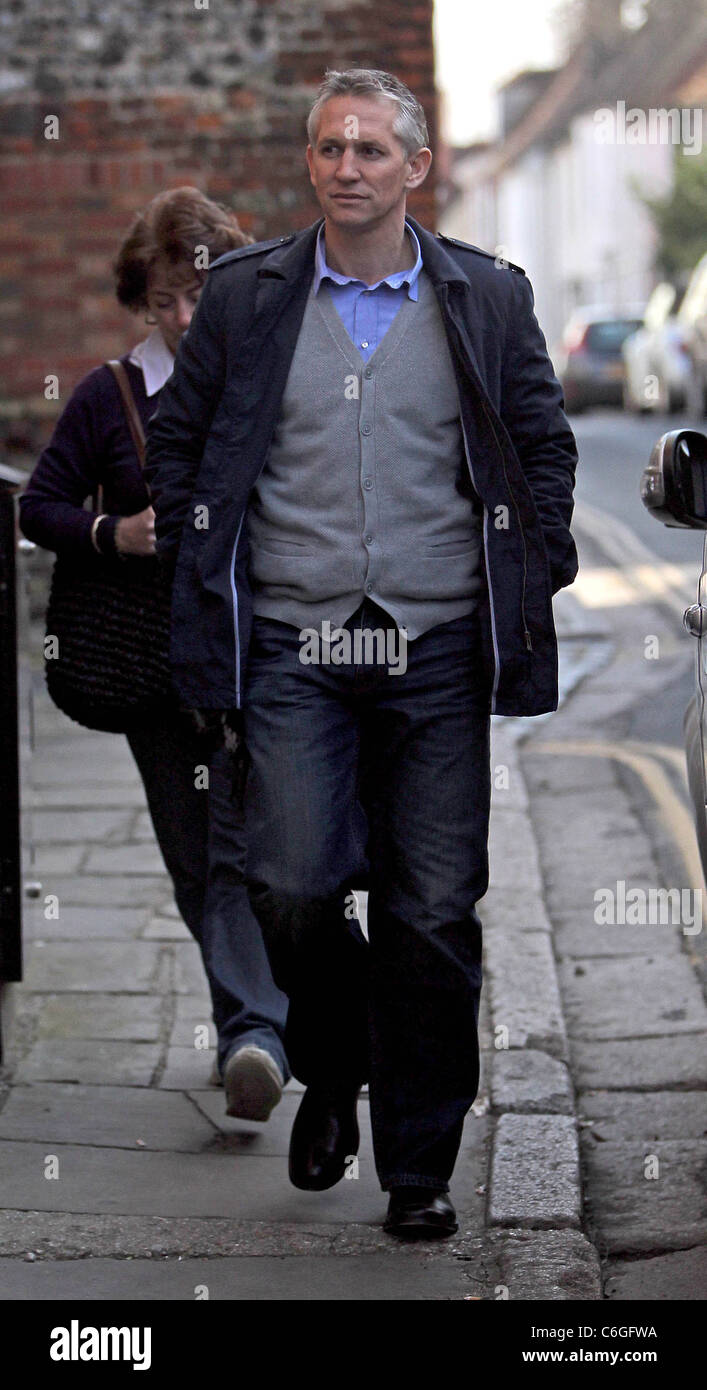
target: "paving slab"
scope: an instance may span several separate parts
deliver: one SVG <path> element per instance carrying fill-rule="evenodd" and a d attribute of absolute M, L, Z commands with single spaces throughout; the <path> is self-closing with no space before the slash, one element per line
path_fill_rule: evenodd
<path fill-rule="evenodd" d="M 60 1261 L 29 1263 L 0 1259 L 0 1297 L 34 1301 L 53 1300 L 164 1300 L 225 1299 L 232 1301 L 389 1301 L 418 1300 L 445 1301 L 476 1297 L 477 1282 L 464 1263 L 434 1261 L 419 1250 L 416 1258 L 398 1264 L 393 1255 L 268 1256 L 202 1261 L 185 1259 Z"/>
<path fill-rule="evenodd" d="M 7 1141 L 2 1143 L 3 1203 L 7 1208 L 114 1215 L 180 1217 L 224 1217 L 251 1222 L 306 1224 L 311 1221 L 338 1224 L 380 1222 L 388 1197 L 380 1192 L 362 1105 L 362 1140 L 357 1169 L 351 1165 L 352 1178 L 323 1193 L 300 1192 L 288 1182 L 286 1157 L 260 1155 L 219 1140 L 202 1153 L 133 1150 L 85 1145 Z M 452 1196 L 465 1224 L 478 1233 L 483 1227 L 483 1194 L 476 1190 L 484 1184 L 487 1120 L 472 1115 L 466 1122 L 460 1154 L 452 1184 Z M 45 1158 L 51 1153 L 59 1158 L 59 1179 L 45 1178 Z"/>
<path fill-rule="evenodd" d="M 32 877 L 46 877 L 56 874 L 76 873 L 83 865 L 87 852 L 84 844 L 69 846 L 43 846 L 25 835 L 23 849 Z"/>
<path fill-rule="evenodd" d="M 89 849 L 86 854 L 84 867 L 87 874 L 100 874 L 108 876 L 123 875 L 153 875 L 159 873 L 164 866 L 160 852 L 154 840 L 150 842 L 140 842 L 112 846 L 108 845 Z"/>
<path fill-rule="evenodd" d="M 170 1046 L 183 1048 L 188 1047 L 198 1051 L 203 1048 L 204 1028 L 208 1030 L 206 1035 L 208 1039 L 208 1050 L 215 1051 L 217 1044 L 217 1036 L 216 1029 L 211 1016 L 211 1001 L 204 997 L 194 1016 L 188 1019 L 176 1019 L 173 1024 L 169 1036 Z"/>
<path fill-rule="evenodd" d="M 604 784 L 594 789 L 582 786 L 574 793 L 559 794 L 553 787 L 552 794 L 543 799 L 543 838 L 556 849 L 558 858 L 567 858 L 567 862 L 581 866 L 587 851 L 592 852 L 600 847 L 605 852 L 607 866 L 621 858 L 621 847 L 625 839 L 631 845 L 642 845 L 645 853 L 646 843 L 637 826 L 635 816 L 627 797 L 619 787 L 615 787 L 616 795 L 608 796 Z M 585 765 L 595 760 L 586 757 L 577 760 L 582 765 L 577 769 L 580 777 L 589 772 Z M 553 779 L 552 769 L 548 769 L 548 776 Z M 626 878 L 626 874 L 620 872 L 618 876 Z"/>
<path fill-rule="evenodd" d="M 149 909 L 138 907 L 113 907 L 109 905 L 87 907 L 63 903 L 59 897 L 58 916 L 45 917 L 47 906 L 41 898 L 35 901 L 25 900 L 23 915 L 23 927 L 26 939 L 37 936 L 49 941 L 66 940 L 108 940 L 112 938 L 126 941 L 147 934 L 143 929 L 149 918 Z"/>
<path fill-rule="evenodd" d="M 701 992 L 692 968 L 684 955 L 666 957 L 657 949 L 655 954 L 632 958 L 629 969 L 622 960 L 595 959 L 584 967 L 575 962 L 564 961 L 559 968 L 562 993 L 569 1033 L 592 1039 L 642 1037 L 688 1033 L 704 1027 L 707 1016 Z"/>
<path fill-rule="evenodd" d="M 528 794 L 520 765 L 515 741 L 508 736 L 508 729 L 502 725 L 492 725 L 491 740 L 491 803 L 492 817 L 497 811 L 517 810 L 527 813 L 528 805 Z"/>
<path fill-rule="evenodd" d="M 145 795 L 141 782 L 113 781 L 108 778 L 101 781 L 83 782 L 74 790 L 66 785 L 65 781 L 39 787 L 25 782 L 23 789 L 23 804 L 26 809 L 61 807 L 68 813 L 91 806 L 102 809 L 117 808 L 142 809 L 145 805 Z"/>
<path fill-rule="evenodd" d="M 516 887 L 507 885 L 490 887 L 487 893 L 477 906 L 485 934 L 491 931 L 500 931 L 506 934 L 529 931 L 543 931 L 550 934 L 552 929 L 541 893 L 533 891 L 520 890 Z"/>
<path fill-rule="evenodd" d="M 600 1042 L 570 1037 L 572 1072 L 577 1089 L 582 1091 L 599 1089 L 646 1090 L 673 1088 L 692 1090 L 707 1087 L 707 1032 L 694 1031 L 681 1036 L 647 1037 L 634 1040 L 604 1041 Z"/>
<path fill-rule="evenodd" d="M 607 1266 L 604 1288 L 604 1298 L 615 1301 L 655 1301 L 659 1300 L 704 1301 L 707 1290 L 707 1244 L 691 1249 L 677 1251 L 647 1259 L 629 1261 L 611 1260 Z"/>
<path fill-rule="evenodd" d="M 558 1301 L 567 1300 L 602 1300 L 601 1267 L 596 1249 L 580 1231 L 568 1229 L 556 1231 L 533 1231 L 518 1229 L 505 1232 L 499 1242 L 500 1278 L 496 1298 L 502 1297 L 506 1289 L 508 1300 Z"/>
<path fill-rule="evenodd" d="M 229 1217 L 242 1220 L 306 1223 L 310 1220 L 339 1222 L 380 1220 L 385 1208 L 370 1153 L 361 1148 L 357 1180 L 342 1181 L 336 1188 L 324 1193 L 299 1192 L 288 1183 L 285 1158 L 211 1152 L 207 1157 L 188 1153 L 136 1151 L 91 1146 L 51 1145 L 8 1141 L 3 1144 L 3 1201 L 8 1207 L 138 1215 Z M 59 1179 L 50 1181 L 43 1176 L 48 1152 L 59 1157 Z"/>
<path fill-rule="evenodd" d="M 135 840 L 150 840 L 154 841 L 155 837 L 154 829 L 149 811 L 146 809 L 141 809 L 133 819 L 130 839 Z"/>
<path fill-rule="evenodd" d="M 681 954 L 683 936 L 682 927 L 678 925 L 650 925 L 640 926 L 597 924 L 594 920 L 593 911 L 585 907 L 580 910 L 558 914 L 553 921 L 553 938 L 558 959 L 564 957 L 579 958 L 643 956 L 659 952 L 662 957 Z"/>
<path fill-rule="evenodd" d="M 635 814 L 626 797 L 617 791 L 613 795 L 603 789 L 559 796 L 547 795 L 531 803 L 531 811 L 537 823 L 539 854 L 547 905 L 552 919 L 565 912 L 586 910 L 591 917 L 595 908 L 595 892 L 600 889 L 617 891 L 616 884 L 621 881 L 630 886 L 656 886 L 660 881 L 651 850 L 645 836 L 637 826 Z"/>
<path fill-rule="evenodd" d="M 192 1044 L 185 1046 L 169 1046 L 167 1050 L 165 1066 L 158 1083 L 159 1087 L 165 1090 L 197 1090 L 203 1087 L 211 1072 L 215 1055 L 213 1050 L 196 1049 Z M 200 1021 L 206 1025 L 209 1016 L 205 1013 Z"/>
<path fill-rule="evenodd" d="M 507 813 L 516 813 L 528 817 L 528 797 L 518 765 L 516 751 L 512 749 L 509 756 L 504 747 L 491 752 L 491 821 L 494 827 L 494 832 L 502 840 L 505 835 L 502 817 Z"/>
<path fill-rule="evenodd" d="M 106 907 L 116 906 L 141 907 L 155 907 L 159 904 L 161 913 L 166 911 L 160 906 L 168 883 L 166 872 L 147 876 L 126 877 L 124 881 L 110 881 L 97 874 L 74 874 L 64 870 L 46 875 L 42 887 L 43 893 L 54 893 L 59 897 L 60 908 L 66 904 Z"/>
<path fill-rule="evenodd" d="M 55 1081 L 62 1082 L 103 1084 L 109 1076 L 116 1085 L 150 1086 L 161 1056 L 161 1047 L 158 1043 L 71 1039 L 63 1039 L 60 1044 L 49 1038 L 43 1038 L 35 1043 L 18 1064 L 13 1077 L 14 1082 Z"/>
<path fill-rule="evenodd" d="M 637 836 L 634 844 L 626 844 L 625 853 L 616 848 L 616 858 L 609 864 L 604 847 L 590 842 L 584 854 L 573 864 L 564 864 L 559 850 L 554 868 L 547 862 L 543 868 L 547 909 L 553 921 L 569 912 L 582 911 L 591 921 L 598 903 L 594 893 L 612 891 L 616 897 L 620 891 L 616 885 L 623 881 L 627 891 L 631 888 L 654 889 L 658 882 L 658 871 L 653 865 L 643 840 Z"/>
<path fill-rule="evenodd" d="M 38 1036 L 60 1040 L 70 1038 L 157 1042 L 161 1036 L 163 1001 L 156 995 L 121 995 L 102 993 L 67 993 L 43 996 L 37 1023 Z M 57 1040 L 57 1048 L 61 1049 L 63 1042 Z"/>
<path fill-rule="evenodd" d="M 361 1254 L 386 1253 L 401 1261 L 417 1256 L 414 1245 L 392 1241 L 382 1228 L 382 1219 L 368 1224 L 351 1222 L 344 1225 L 311 1220 L 304 1223 L 241 1221 L 221 1217 L 207 1218 L 116 1215 L 31 1211 L 0 1211 L 0 1256 L 25 1256 L 31 1252 L 39 1259 L 84 1259 L 90 1256 L 158 1257 L 171 1256 L 278 1255 Z M 498 1271 L 491 1241 L 474 1234 L 460 1212 L 460 1232 L 448 1241 L 429 1244 L 425 1253 L 431 1259 L 464 1258 L 488 1289 L 492 1289 Z"/>
<path fill-rule="evenodd" d="M 106 784 L 118 784 L 143 789 L 135 765 L 128 754 L 126 758 L 111 756 L 104 759 L 102 754 L 93 754 L 88 758 L 77 757 L 70 743 L 63 747 L 50 749 L 43 739 L 41 751 L 32 758 L 31 781 L 33 788 L 57 786 L 70 789 L 70 796 L 74 803 L 78 801 L 80 788 L 85 785 L 91 788 L 97 784 L 96 769 L 100 765 Z"/>
<path fill-rule="evenodd" d="M 31 825 L 34 842 L 39 846 L 62 844 L 120 841 L 128 837 L 128 832 L 134 819 L 132 812 L 111 809 L 73 810 L 69 813 L 63 808 L 55 810 L 34 810 L 31 819 Z"/>
<path fill-rule="evenodd" d="M 612 1142 L 628 1140 L 699 1139 L 707 1135 L 707 1091 L 633 1093 L 604 1091 L 581 1094 L 579 1098 L 578 1107 L 581 1117 L 592 1122 L 587 1128 L 587 1133 L 599 1142 Z"/>
<path fill-rule="evenodd" d="M 523 884 L 525 890 L 539 892 L 542 884 L 536 842 L 527 812 L 520 809 L 498 809 L 490 825 L 489 846 L 489 887 L 506 887 L 510 884 Z"/>
<path fill-rule="evenodd" d="M 30 944 L 25 964 L 24 988 L 28 991 L 75 991 L 120 993 L 147 992 L 156 973 L 161 947 L 157 944 L 135 940 L 129 944 L 101 940 L 96 942 L 89 940 L 80 942 L 52 942 L 51 947 L 38 950 L 35 942 Z"/>
<path fill-rule="evenodd" d="M 180 918 L 156 916 L 151 918 L 147 924 L 140 933 L 142 939 L 147 939 L 177 941 L 188 941 L 192 939 L 188 929 Z"/>
<path fill-rule="evenodd" d="M 582 1135 L 582 1160 L 587 1182 L 587 1209 L 592 1233 L 608 1253 L 651 1252 L 689 1247 L 707 1241 L 707 1214 L 704 1197 L 704 1171 L 706 1154 L 704 1141 L 674 1140 L 598 1143 L 589 1136 Z M 658 1177 L 647 1177 L 657 1159 Z"/>
<path fill-rule="evenodd" d="M 213 1133 L 219 1134 L 221 1151 L 235 1154 L 239 1153 L 287 1158 L 292 1125 L 302 1097 L 302 1092 L 286 1090 L 266 1123 L 249 1122 L 227 1116 L 225 1112 L 225 1097 L 223 1089 L 213 1087 L 206 1091 L 189 1091 L 188 1095 L 195 1107 L 211 1124 Z M 359 1126 L 366 1145 L 370 1148 L 370 1117 L 367 1099 L 361 1098 L 358 1105 Z"/>
<path fill-rule="evenodd" d="M 504 1114 L 499 1118 L 493 1140 L 488 1211 L 490 1225 L 545 1228 L 579 1226 L 581 1198 L 576 1129 L 573 1117 L 561 1115 L 528 1115 Z"/>
<path fill-rule="evenodd" d="M 168 894 L 159 902 L 159 916 L 165 918 L 169 917 L 182 919 L 180 913 L 172 896 Z M 165 880 L 164 887 L 169 886 Z"/>
<path fill-rule="evenodd" d="M 530 1048 L 501 1050 L 493 1052 L 491 1062 L 490 1090 L 493 1109 L 498 1112 L 505 1111 L 529 1113 L 573 1113 L 574 1103 L 572 1086 L 568 1068 L 564 1063 L 542 1051 Z"/>
<path fill-rule="evenodd" d="M 187 942 L 177 942 L 170 948 L 175 965 L 174 983 L 173 988 L 176 993 L 192 993 L 198 995 L 203 995 L 206 987 L 206 978 L 200 950 L 194 941 L 190 938 Z"/>
<path fill-rule="evenodd" d="M 494 1045 L 495 1040 L 492 1030 L 492 1022 L 486 989 L 482 989 L 480 1001 L 477 1030 L 479 1039 L 480 1067 L 482 1071 L 487 1061 L 487 1055 Z"/>
<path fill-rule="evenodd" d="M 620 790 L 614 762 L 608 758 L 555 754 L 543 750 L 543 734 L 541 733 L 521 745 L 522 768 L 528 785 L 530 797 L 549 793 L 558 798 L 567 793 L 584 793 L 590 791 L 598 791 L 612 793 Z M 547 737 L 552 740 L 556 735 L 551 723 Z"/>
<path fill-rule="evenodd" d="M 507 1040 L 511 1048 L 533 1047 L 562 1058 L 566 1055 L 567 1046 L 562 1009 L 551 942 L 545 932 L 527 932 L 511 936 L 493 932 L 486 938 L 486 978 L 494 1027 L 505 1026 L 508 1031 Z"/>
<path fill-rule="evenodd" d="M 198 994 L 176 994 L 172 997 L 173 1015 L 176 1025 L 181 1022 L 191 1025 L 189 1045 L 193 1043 L 193 1028 L 208 1023 L 211 1028 L 211 1000 L 204 986 Z"/>
<path fill-rule="evenodd" d="M 40 1084 L 14 1086 L 0 1115 L 0 1140 L 40 1141 L 44 1144 L 83 1144 L 114 1148 L 189 1151 L 198 1152 L 211 1144 L 218 1133 L 205 1112 L 180 1093 L 158 1092 L 148 1088 L 90 1085 Z"/>

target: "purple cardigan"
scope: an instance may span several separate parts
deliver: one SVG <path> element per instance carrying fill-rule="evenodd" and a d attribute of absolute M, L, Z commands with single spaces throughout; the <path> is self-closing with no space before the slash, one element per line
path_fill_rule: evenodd
<path fill-rule="evenodd" d="M 76 387 L 57 423 L 51 440 L 40 456 L 19 504 L 19 524 L 25 536 L 42 547 L 63 554 L 94 553 L 90 534 L 97 512 L 84 507 L 85 500 L 92 498 L 99 483 L 103 484 L 103 511 L 110 517 L 98 526 L 96 539 L 102 553 L 115 555 L 114 531 L 120 516 L 137 514 L 149 505 L 149 497 L 126 417 L 119 387 L 110 368 L 103 364 L 89 373 Z M 122 356 L 144 428 L 156 409 L 160 391 L 147 398 L 142 370 Z"/>

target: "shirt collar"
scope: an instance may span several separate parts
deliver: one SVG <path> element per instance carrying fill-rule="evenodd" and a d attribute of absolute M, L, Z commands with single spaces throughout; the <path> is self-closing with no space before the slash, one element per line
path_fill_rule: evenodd
<path fill-rule="evenodd" d="M 401 288 L 404 284 L 408 284 L 408 297 L 413 300 L 418 300 L 418 289 L 417 282 L 422 266 L 422 254 L 419 241 L 410 223 L 406 220 L 405 225 L 411 239 L 416 256 L 415 264 L 410 268 L 391 274 L 372 286 L 365 286 L 369 290 L 374 290 L 381 284 L 386 284 L 395 289 Z M 331 269 L 326 262 L 324 229 L 326 224 L 322 222 L 317 238 L 315 250 L 315 268 L 313 286 L 313 294 L 317 293 L 323 279 L 329 278 L 337 285 L 355 284 L 357 285 L 365 283 L 352 276 L 343 275 Z"/>
<path fill-rule="evenodd" d="M 130 354 L 129 361 L 142 369 L 146 394 L 149 398 L 160 390 L 172 373 L 175 359 L 168 347 L 158 327 L 155 327 L 147 338 L 136 345 Z"/>

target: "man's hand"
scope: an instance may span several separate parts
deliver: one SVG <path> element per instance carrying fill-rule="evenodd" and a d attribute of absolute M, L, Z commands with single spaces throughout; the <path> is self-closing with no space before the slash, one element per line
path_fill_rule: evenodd
<path fill-rule="evenodd" d="M 213 709 L 193 709 L 189 712 L 205 753 L 212 754 L 222 748 L 226 750 L 230 759 L 232 779 L 231 794 L 233 799 L 237 804 L 242 805 L 249 765 L 249 758 L 243 735 L 243 710 L 235 708 L 225 710 Z"/>
<path fill-rule="evenodd" d="M 155 551 L 155 514 L 152 506 L 148 506 L 144 511 L 129 517 L 122 517 L 117 524 L 114 535 L 116 548 L 119 553 L 143 556 L 153 555 Z"/>
<path fill-rule="evenodd" d="M 243 712 L 239 708 L 225 709 L 190 709 L 190 713 L 196 732 L 213 751 L 224 746 L 230 754 L 235 755 L 243 745 Z"/>

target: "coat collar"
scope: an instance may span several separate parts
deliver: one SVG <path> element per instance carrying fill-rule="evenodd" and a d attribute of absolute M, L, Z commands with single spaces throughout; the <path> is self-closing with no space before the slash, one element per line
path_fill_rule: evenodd
<path fill-rule="evenodd" d="M 323 216 L 308 227 L 294 234 L 293 238 L 264 257 L 258 270 L 258 277 L 274 277 L 294 282 L 309 273 L 313 278 L 315 247 L 319 230 L 324 221 Z M 414 230 L 420 243 L 424 268 L 434 284 L 457 282 L 469 285 L 468 279 L 455 260 L 441 244 L 437 237 L 419 224 L 415 219 L 406 214 L 406 219 Z"/>

